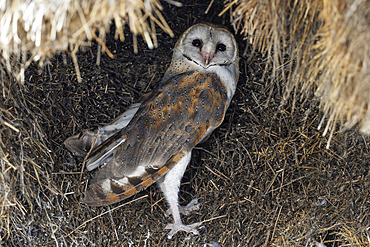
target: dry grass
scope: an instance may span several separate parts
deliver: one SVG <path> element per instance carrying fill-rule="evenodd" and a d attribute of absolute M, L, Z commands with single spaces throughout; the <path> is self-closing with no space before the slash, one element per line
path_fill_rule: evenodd
<path fill-rule="evenodd" d="M 365 0 L 329 1 L 316 0 L 312 1 L 278 1 L 274 0 L 264 1 L 241 1 L 229 1 L 229 7 L 235 7 L 233 14 L 233 21 L 238 30 L 247 36 L 255 48 L 263 53 L 268 59 L 267 65 L 272 67 L 272 74 L 276 76 L 276 80 L 287 80 L 285 99 L 294 91 L 293 109 L 299 91 L 309 95 L 313 90 L 320 100 L 321 108 L 324 112 L 323 121 L 324 127 L 323 136 L 330 130 L 332 135 L 337 122 L 343 122 L 343 131 L 351 128 L 358 124 L 363 132 L 368 134 L 370 127 L 370 82 L 370 69 L 369 65 L 370 57 L 370 22 L 369 18 L 370 10 L 370 2 Z"/>
<path fill-rule="evenodd" d="M 205 228 L 201 229 L 202 238 L 180 233 L 171 240 L 166 239 L 165 225 L 171 221 L 164 213 L 167 207 L 159 190 L 154 186 L 136 196 L 137 201 L 126 201 L 110 207 L 91 208 L 79 203 L 91 175 L 81 170 L 81 160 L 71 155 L 62 144 L 67 137 L 86 128 L 92 129 L 116 117 L 140 96 L 155 87 L 170 62 L 170 51 L 180 34 L 192 24 L 205 21 L 229 26 L 231 7 L 222 17 L 217 16 L 225 8 L 215 0 L 207 15 L 203 14 L 209 4 L 194 0 L 180 8 L 167 4 L 162 13 L 174 33 L 174 38 L 157 28 L 158 49 L 150 50 L 140 37 L 137 41 L 138 54 L 134 53 L 134 35 L 124 33 L 125 43 L 115 40 L 116 27 L 112 27 L 105 37 L 105 46 L 116 59 L 111 59 L 107 54 L 97 55 L 102 47 L 98 41 L 91 41 L 92 47 L 76 53 L 83 83 L 79 83 L 73 59 L 63 53 L 55 56 L 40 69 L 38 64 L 31 63 L 25 73 L 24 84 L 17 83 L 5 69 L 1 70 L 0 133 L 0 202 L 1 208 L 0 243 L 5 246 L 201 246 L 310 246 L 368 246 L 370 241 L 370 175 L 369 171 L 370 139 L 354 130 L 341 134 L 333 129 L 330 149 L 325 149 L 329 139 L 317 130 L 325 114 L 319 112 L 319 102 L 311 97 L 286 97 L 286 87 L 293 92 L 301 89 L 290 85 L 278 74 L 284 69 L 286 81 L 292 78 L 299 64 L 283 63 L 291 60 L 288 53 L 293 50 L 293 40 L 285 40 L 283 45 L 277 46 L 269 44 L 270 36 L 263 32 L 278 32 L 261 24 L 261 48 L 265 46 L 270 52 L 260 54 L 251 48 L 259 46 L 256 36 L 247 35 L 254 43 L 250 46 L 241 35 L 237 37 L 242 54 L 241 65 L 241 76 L 237 91 L 221 127 L 212 134 L 209 140 L 194 150 L 191 163 L 182 182 L 180 201 L 185 204 L 195 197 L 203 197 L 203 205 L 199 211 L 183 218 L 186 224 L 204 220 Z M 274 14 L 266 5 L 266 20 L 280 29 L 282 24 L 270 22 L 268 16 Z M 271 63 L 277 55 L 283 67 Z M 314 31 L 318 22 L 312 22 Z M 306 3 L 297 1 L 300 7 Z M 301 40 L 298 35 L 291 38 Z M 281 15 L 286 14 L 281 8 Z M 100 58 L 100 65 L 95 64 Z M 296 33 L 304 34 L 297 29 Z"/>
<path fill-rule="evenodd" d="M 113 20 L 116 27 L 115 37 L 124 42 L 124 29 L 127 25 L 130 32 L 133 33 L 134 49 L 137 53 L 137 36 L 141 35 L 149 48 L 157 47 L 156 26 L 158 26 L 170 35 L 174 35 L 161 14 L 162 6 L 159 0 L 117 0 L 111 1 L 107 0 L 99 1 L 92 0 L 84 1 L 77 0 L 65 1 L 50 1 L 36 0 L 30 1 L 18 0 L 2 1 L 0 8 L 0 27 L 1 31 L 0 42 L 1 64 L 19 80 L 24 81 L 24 72 L 32 61 L 39 61 L 41 67 L 50 56 L 63 51 L 68 51 L 73 59 L 79 82 L 81 78 L 76 55 L 81 45 L 90 45 L 91 40 L 95 40 L 101 44 L 104 51 L 112 58 L 113 55 L 105 45 L 104 40 Z"/>

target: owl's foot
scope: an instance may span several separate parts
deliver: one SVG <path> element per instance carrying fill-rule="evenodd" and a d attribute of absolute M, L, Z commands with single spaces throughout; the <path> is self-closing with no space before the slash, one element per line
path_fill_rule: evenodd
<path fill-rule="evenodd" d="M 171 230 L 168 234 L 168 239 L 172 239 L 172 238 L 177 232 L 181 231 L 190 232 L 194 234 L 195 235 L 199 235 L 200 237 L 200 234 L 198 230 L 196 228 L 200 227 L 202 224 L 202 222 L 200 222 L 188 225 L 184 225 L 184 224 L 180 222 L 180 223 L 169 224 L 164 228 L 170 230 Z"/>
<path fill-rule="evenodd" d="M 193 199 L 190 203 L 189 203 L 185 206 L 181 206 L 179 207 L 180 213 L 184 215 L 188 215 L 190 212 L 195 211 L 200 209 L 200 205 L 202 204 L 202 197 L 201 197 Z"/>
<path fill-rule="evenodd" d="M 200 205 L 202 204 L 202 197 L 201 197 L 193 199 L 190 203 L 189 203 L 185 206 L 179 206 L 179 212 L 183 215 L 188 215 L 190 212 L 195 211 L 200 209 Z M 166 212 L 168 216 L 169 215 L 171 214 L 171 210 L 169 208 Z"/>

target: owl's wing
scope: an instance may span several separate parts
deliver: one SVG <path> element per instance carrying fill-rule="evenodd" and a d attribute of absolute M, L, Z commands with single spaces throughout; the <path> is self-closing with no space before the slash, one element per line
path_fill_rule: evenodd
<path fill-rule="evenodd" d="M 113 158 L 97 172 L 86 194 L 85 203 L 92 205 L 107 205 L 117 202 L 135 194 L 155 182 L 164 175 L 173 167 L 207 135 L 220 125 L 223 120 L 226 109 L 227 94 L 226 90 L 219 77 L 214 73 L 189 72 L 172 77 L 149 96 L 142 104 L 128 125 L 109 139 L 101 144 L 104 151 L 107 146 L 114 148 Z M 91 158 L 102 155 L 97 147 L 97 152 Z"/>
<path fill-rule="evenodd" d="M 75 156 L 84 156 L 88 153 L 91 148 L 92 143 L 95 141 L 94 145 L 93 150 L 101 144 L 101 143 L 109 138 L 123 128 L 127 126 L 137 111 L 141 103 L 137 103 L 130 106 L 130 108 L 110 123 L 102 127 L 95 131 L 86 130 L 82 130 L 81 133 L 68 137 L 64 142 L 64 144 L 68 150 L 72 152 Z M 94 164 L 87 170 L 92 170 L 92 167 L 97 167 L 99 164 Z"/>

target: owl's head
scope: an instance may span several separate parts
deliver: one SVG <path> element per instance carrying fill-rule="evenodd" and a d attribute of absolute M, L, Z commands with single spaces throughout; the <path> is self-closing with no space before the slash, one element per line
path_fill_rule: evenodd
<path fill-rule="evenodd" d="M 236 41 L 232 34 L 228 30 L 211 25 L 205 24 L 196 24 L 191 27 L 182 34 L 176 45 L 176 49 L 185 57 L 195 63 L 205 68 L 217 65 L 229 65 L 234 63 L 238 57 L 238 50 Z"/>

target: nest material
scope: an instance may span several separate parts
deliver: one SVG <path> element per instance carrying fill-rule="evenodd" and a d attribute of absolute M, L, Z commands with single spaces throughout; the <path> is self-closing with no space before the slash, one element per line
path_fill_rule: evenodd
<path fill-rule="evenodd" d="M 330 130 L 334 131 L 336 121 L 342 121 L 345 130 L 358 124 L 364 133 L 370 134 L 370 30 L 370 2 L 365 0 L 351 0 L 343 1 L 339 0 L 327 1 L 318 0 L 312 1 L 278 1 L 274 0 L 264 1 L 241 1 L 229 1 L 227 8 L 235 8 L 232 15 L 234 24 L 242 33 L 249 37 L 254 47 L 266 55 L 277 79 L 288 80 L 285 96 L 289 96 L 293 90 L 308 93 L 314 90 L 319 98 L 324 114 L 323 120 L 327 118 L 326 126 L 323 135 Z"/>
<path fill-rule="evenodd" d="M 116 38 L 124 39 L 124 28 L 126 24 L 134 35 L 134 49 L 137 53 L 136 35 L 141 35 L 150 49 L 157 46 L 156 29 L 156 24 L 173 37 L 172 32 L 161 13 L 162 7 L 159 0 L 106 0 L 100 1 L 90 0 L 86 1 L 72 0 L 45 1 L 41 0 L 26 1 L 22 0 L 7 0 L 0 2 L 0 45 L 1 63 L 19 80 L 24 81 L 24 72 L 32 61 L 39 61 L 41 66 L 47 58 L 59 52 L 69 50 L 74 61 L 78 78 L 81 81 L 76 55 L 80 45 L 87 44 L 93 39 L 98 41 L 106 52 L 112 57 L 112 53 L 107 49 L 104 43 L 105 37 L 113 20 L 116 27 Z"/>
<path fill-rule="evenodd" d="M 207 230 L 201 229 L 202 238 L 193 237 L 180 233 L 171 241 L 166 240 L 165 225 L 172 220 L 164 216 L 166 206 L 162 196 L 154 186 L 138 195 L 138 201 L 121 204 L 115 207 L 89 208 L 79 202 L 91 175 L 81 170 L 81 160 L 74 160 L 62 145 L 65 138 L 85 128 L 92 128 L 117 116 L 136 98 L 146 92 L 159 81 L 170 61 L 170 51 L 176 40 L 162 34 L 159 49 L 147 50 L 141 42 L 134 43 L 136 35 L 122 43 L 114 41 L 113 33 L 102 34 L 97 26 L 101 40 L 95 38 L 107 52 L 114 54 L 115 60 L 101 56 L 101 66 L 96 66 L 91 54 L 99 54 L 96 42 L 91 49 L 77 54 L 73 60 L 57 55 L 40 71 L 36 65 L 30 63 L 23 86 L 1 69 L 0 134 L 0 241 L 4 246 L 43 245 L 67 246 L 76 245 L 118 246 L 122 245 L 171 246 L 189 245 L 256 246 L 369 246 L 370 207 L 368 203 L 370 175 L 367 162 L 370 158 L 369 139 L 352 132 L 338 137 L 335 131 L 330 150 L 324 149 L 327 141 L 317 130 L 320 114 L 313 102 L 295 104 L 295 98 L 286 98 L 286 104 L 282 106 L 282 93 L 265 74 L 274 73 L 291 79 L 299 64 L 283 63 L 291 58 L 285 54 L 295 50 L 298 58 L 302 55 L 292 44 L 308 45 L 301 40 L 311 40 L 324 24 L 316 21 L 318 10 L 311 10 L 312 5 L 299 15 L 291 15 L 291 23 L 298 23 L 296 29 L 282 22 L 292 7 L 302 9 L 308 2 L 296 1 L 297 6 L 287 4 L 277 10 L 274 4 L 260 5 L 268 26 L 261 22 L 260 31 L 255 27 L 256 35 L 265 38 L 253 40 L 255 46 L 266 47 L 267 54 L 284 64 L 285 75 L 276 63 L 270 67 L 259 53 L 251 54 L 242 37 L 237 37 L 241 51 L 245 51 L 241 61 L 241 77 L 237 91 L 223 123 L 204 144 L 194 150 L 191 164 L 182 182 L 180 200 L 183 205 L 195 197 L 203 197 L 204 203 L 200 211 L 182 218 L 187 223 L 203 220 Z M 215 1 L 207 15 L 203 15 L 209 4 L 194 0 L 181 9 L 170 6 L 162 11 L 177 37 L 192 24 L 205 21 L 227 26 L 230 19 L 225 17 L 215 18 L 224 8 Z M 10 56 L 10 64 L 20 79 L 20 70 L 13 62 L 21 61 L 24 69 L 34 55 L 23 56 L 22 51 Z M 280 30 L 287 30 L 300 35 L 292 35 L 291 40 L 277 39 L 269 42 L 272 32 L 276 38 L 288 35 Z M 78 83 L 73 64 L 77 59 L 84 83 Z M 131 47 L 135 45 L 146 52 L 133 53 Z M 302 25 L 313 32 L 300 32 Z M 78 29 L 84 35 L 85 30 L 81 25 Z M 78 51 L 73 44 L 68 50 Z M 290 106 L 296 104 L 294 114 Z M 278 84 L 286 87 L 282 79 Z M 279 11 L 279 15 L 273 14 L 273 10 Z M 141 20 L 149 20 L 145 14 Z M 269 17 L 275 15 L 273 23 Z M 104 32 L 108 28 L 102 24 Z M 309 83 L 307 90 L 314 85 Z M 288 87 L 288 91 L 296 88 Z"/>

